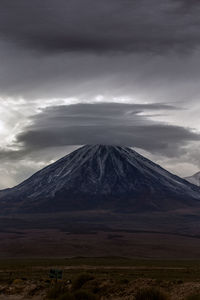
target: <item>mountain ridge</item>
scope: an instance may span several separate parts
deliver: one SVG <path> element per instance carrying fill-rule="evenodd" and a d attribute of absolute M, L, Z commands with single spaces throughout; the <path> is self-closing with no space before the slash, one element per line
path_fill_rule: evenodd
<path fill-rule="evenodd" d="M 200 172 L 195 173 L 194 175 L 186 177 L 184 179 L 191 183 L 200 187 Z"/>

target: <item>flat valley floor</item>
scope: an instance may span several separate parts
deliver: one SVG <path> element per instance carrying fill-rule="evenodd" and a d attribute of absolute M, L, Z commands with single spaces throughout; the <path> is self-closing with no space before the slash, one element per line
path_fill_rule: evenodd
<path fill-rule="evenodd" d="M 113 256 L 122 257 L 129 257 L 141 259 L 200 259 L 200 211 L 186 211 L 165 213 L 127 214 L 87 211 L 89 212 L 82 212 L 58 214 L 11 216 L 0 217 L 0 258 L 53 257 L 57 257 L 61 258 L 78 256 L 89 257 Z"/>

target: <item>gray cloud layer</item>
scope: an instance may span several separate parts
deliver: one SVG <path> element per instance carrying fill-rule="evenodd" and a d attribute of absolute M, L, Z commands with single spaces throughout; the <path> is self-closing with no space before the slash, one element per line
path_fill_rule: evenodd
<path fill-rule="evenodd" d="M 162 104 L 142 105 L 111 103 L 100 103 L 98 104 L 80 104 L 64 106 L 52 107 L 46 109 L 32 118 L 32 124 L 24 129 L 24 131 L 17 136 L 17 144 L 22 145 L 21 156 L 25 152 L 38 151 L 45 148 L 57 147 L 73 145 L 94 144 L 111 144 L 124 145 L 141 148 L 151 152 L 173 157 L 178 155 L 183 151 L 183 147 L 192 141 L 200 141 L 200 135 L 186 128 L 153 121 L 152 118 L 156 116 L 155 112 L 177 109 L 175 107 Z M 15 154 L 20 155 L 20 151 Z"/>
<path fill-rule="evenodd" d="M 41 51 L 48 52 L 78 51 L 83 52 L 87 51 L 99 53 L 108 51 L 115 52 L 164 52 L 173 50 L 186 51 L 200 45 L 199 33 L 199 10 L 200 6 L 198 1 L 176 0 L 169 0 L 165 1 L 155 0 L 104 0 L 100 1 L 88 0 L 47 0 L 42 1 L 38 0 L 32 1 L 28 0 L 2 0 L 0 4 L 0 33 L 2 37 L 20 45 Z M 175 14 L 179 15 L 178 19 Z"/>
<path fill-rule="evenodd" d="M 158 0 L 104 0 L 100 1 L 88 0 L 46 0 L 42 1 L 20 0 L 1 0 L 0 5 L 0 59 L 1 63 L 0 74 L 0 87 L 1 95 L 5 97 L 22 97 L 28 100 L 37 98 L 41 99 L 65 97 L 93 98 L 98 94 L 105 94 L 108 99 L 114 96 L 129 96 L 134 97 L 152 101 L 190 101 L 199 97 L 199 51 L 200 39 L 199 35 L 200 27 L 199 15 L 200 9 L 199 1 L 173 0 L 162 1 Z"/>
<path fill-rule="evenodd" d="M 193 1 L 179 0 L 175 1 L 143 0 L 136 1 L 124 0 L 104 0 L 100 1 L 88 0 L 71 0 L 67 1 L 63 0 L 34 1 L 20 0 L 15 1 L 11 0 L 2 0 L 0 4 L 0 30 L 1 36 L 19 44 L 43 51 L 47 52 L 68 51 L 89 51 L 100 52 L 111 51 L 115 52 L 122 51 L 153 51 L 160 52 L 173 49 L 185 50 L 183 48 L 192 48 L 200 43 L 197 25 L 198 21 L 199 5 L 198 1 Z M 174 17 L 174 12 L 179 13 L 179 18 Z M 187 8 L 187 14 L 183 11 Z"/>

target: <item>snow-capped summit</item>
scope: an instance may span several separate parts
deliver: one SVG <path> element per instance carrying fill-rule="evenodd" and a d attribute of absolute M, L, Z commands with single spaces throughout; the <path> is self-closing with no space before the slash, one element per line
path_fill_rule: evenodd
<path fill-rule="evenodd" d="M 191 183 L 200 187 L 200 172 L 198 172 L 193 175 L 189 177 L 185 177 L 186 180 Z"/>
<path fill-rule="evenodd" d="M 87 145 L 80 148 L 41 170 L 14 188 L 5 190 L 0 192 L 0 210 L 6 212 L 39 212 L 58 211 L 81 210 L 95 210 L 99 209 L 108 210 L 135 211 L 142 210 L 168 210 L 197 205 L 200 206 L 200 189 L 181 178 L 170 173 L 159 166 L 128 147 L 101 145 Z"/>

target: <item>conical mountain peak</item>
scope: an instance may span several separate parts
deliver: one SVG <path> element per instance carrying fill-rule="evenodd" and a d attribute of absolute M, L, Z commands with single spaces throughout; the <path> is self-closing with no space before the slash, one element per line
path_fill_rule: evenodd
<path fill-rule="evenodd" d="M 180 178 L 172 174 L 128 147 L 108 145 L 87 145 L 78 149 L 36 173 L 32 176 L 14 188 L 0 192 L 0 209 L 6 211 L 12 206 L 13 211 L 41 212 L 71 210 L 92 210 L 101 209 L 133 211 L 142 210 L 167 210 L 181 208 L 187 206 L 191 206 L 200 205 L 200 189 Z"/>

